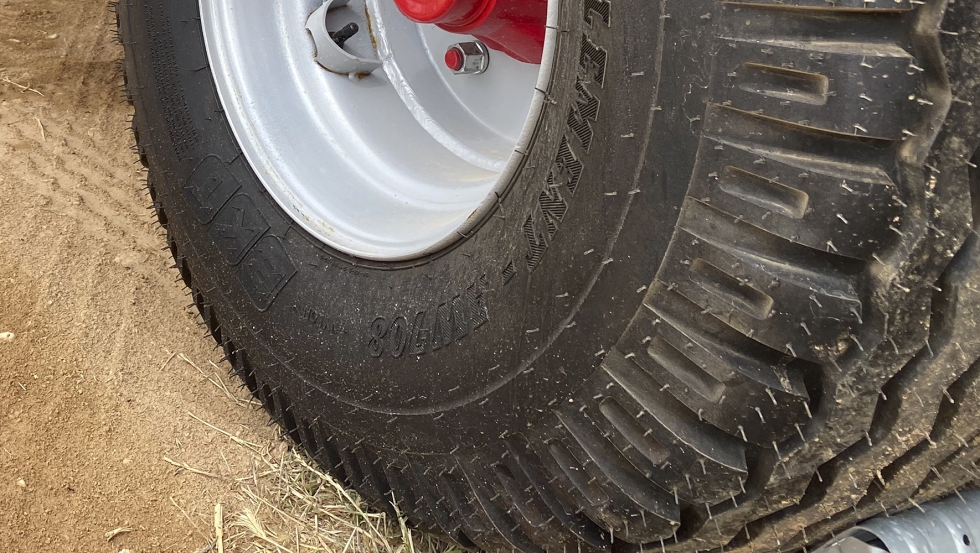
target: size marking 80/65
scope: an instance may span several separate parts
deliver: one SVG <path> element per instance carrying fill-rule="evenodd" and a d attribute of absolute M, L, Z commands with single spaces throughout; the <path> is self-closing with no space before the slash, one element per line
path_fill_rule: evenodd
<path fill-rule="evenodd" d="M 486 296 L 489 286 L 487 279 L 483 276 L 463 293 L 433 309 L 418 312 L 412 317 L 398 315 L 391 319 L 380 317 L 373 322 L 370 328 L 369 354 L 377 359 L 387 353 L 396 358 L 406 355 L 419 355 L 438 350 L 467 336 L 474 330 L 490 320 Z"/>

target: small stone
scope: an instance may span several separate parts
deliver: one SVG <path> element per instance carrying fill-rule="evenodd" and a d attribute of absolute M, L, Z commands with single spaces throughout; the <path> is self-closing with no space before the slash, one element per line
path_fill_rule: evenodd
<path fill-rule="evenodd" d="M 0 343 L 7 342 L 11 342 L 15 339 L 15 334 L 12 332 L 0 332 Z"/>
<path fill-rule="evenodd" d="M 26 481 L 22 478 L 21 478 L 16 481 L 16 483 L 17 485 L 22 488 L 26 488 L 27 486 Z"/>
<path fill-rule="evenodd" d="M 140 260 L 140 253 L 130 251 L 121 253 L 114 258 L 114 262 L 121 265 L 126 268 L 131 269 L 139 264 Z"/>
<path fill-rule="evenodd" d="M 133 460 L 129 458 L 126 458 L 121 462 L 125 465 L 129 465 L 133 463 Z"/>
<path fill-rule="evenodd" d="M 48 39 L 55 39 L 59 38 L 59 34 L 55 33 L 47 36 Z"/>

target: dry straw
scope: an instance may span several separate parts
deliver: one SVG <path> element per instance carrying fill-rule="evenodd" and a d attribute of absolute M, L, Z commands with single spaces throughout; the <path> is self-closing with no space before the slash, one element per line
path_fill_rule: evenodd
<path fill-rule="evenodd" d="M 462 553 L 457 549 L 410 529 L 399 513 L 395 520 L 373 510 L 356 494 L 319 469 L 304 453 L 282 439 L 277 442 L 263 445 L 248 441 L 220 428 L 189 412 L 193 420 L 222 435 L 237 447 L 245 449 L 251 458 L 251 469 L 239 475 L 228 475 L 194 468 L 183 462 L 165 458 L 176 470 L 202 477 L 229 481 L 235 500 L 216 504 L 212 520 L 189 520 L 209 543 L 197 553 L 226 552 L 309 553 L 313 552 L 352 553 Z M 207 373 L 181 354 L 177 358 L 191 365 L 236 403 L 244 407 L 254 403 L 231 392 L 220 376 L 220 369 Z M 211 527 L 210 534 L 202 529 Z"/>
<path fill-rule="evenodd" d="M 417 535 L 407 527 L 403 517 L 393 522 L 384 514 L 373 511 L 360 497 L 314 466 L 304 453 L 291 446 L 257 449 L 251 449 L 255 460 L 251 476 L 235 479 L 239 502 L 238 513 L 224 515 L 224 550 L 288 553 L 299 553 L 312 551 L 382 553 L 433 553 L 447 551 L 447 546 L 427 536 Z"/>

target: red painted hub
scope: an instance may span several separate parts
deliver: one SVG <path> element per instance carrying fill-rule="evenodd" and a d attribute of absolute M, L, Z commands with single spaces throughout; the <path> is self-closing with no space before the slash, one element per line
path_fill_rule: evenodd
<path fill-rule="evenodd" d="M 418 23 L 435 24 L 449 32 L 471 35 L 484 42 L 488 47 L 505 53 L 518 60 L 539 65 L 542 61 L 547 13 L 547 0 L 394 0 L 399 9 L 410 19 Z"/>

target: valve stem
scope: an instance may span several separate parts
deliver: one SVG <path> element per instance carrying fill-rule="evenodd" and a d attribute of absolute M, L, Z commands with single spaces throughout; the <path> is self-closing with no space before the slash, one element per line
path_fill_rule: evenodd
<path fill-rule="evenodd" d="M 347 40 L 348 40 L 354 36 L 359 32 L 359 27 L 356 23 L 352 22 L 347 25 L 338 31 L 329 33 L 330 38 L 340 47 L 343 48 Z"/>

